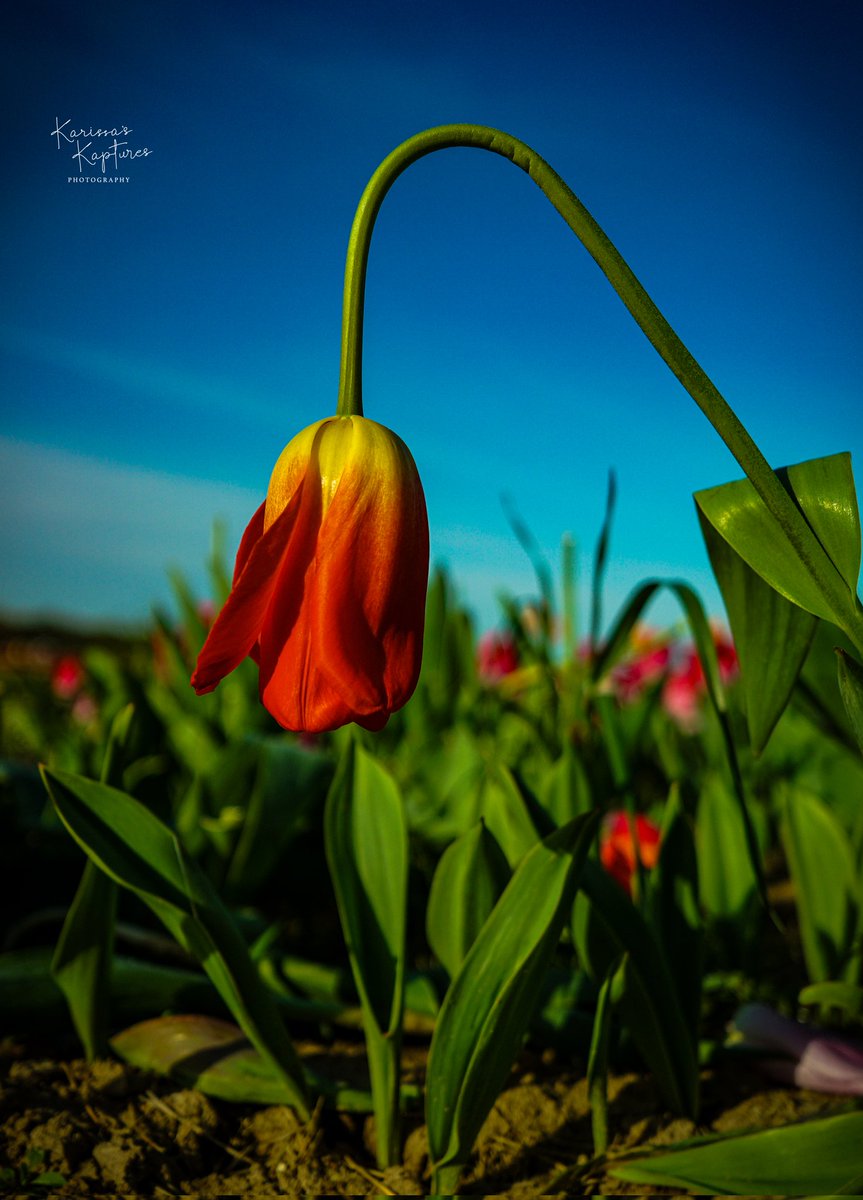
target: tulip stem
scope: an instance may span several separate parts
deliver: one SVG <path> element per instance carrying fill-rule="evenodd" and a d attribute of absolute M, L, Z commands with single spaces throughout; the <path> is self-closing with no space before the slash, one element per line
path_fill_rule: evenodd
<path fill-rule="evenodd" d="M 412 163 L 430 153 L 452 147 L 472 147 L 501 155 L 525 171 L 557 210 L 600 267 L 650 342 L 716 429 L 777 522 L 805 569 L 815 580 L 852 639 L 862 648 L 861 619 L 855 603 L 813 532 L 742 423 L 662 315 L 610 240 L 568 186 L 546 161 L 519 139 L 490 127 L 467 124 L 438 126 L 413 136 L 396 148 L 376 169 L 360 200 L 349 239 L 345 276 L 340 387 L 337 413 L 342 416 L 362 415 L 362 344 L 365 281 L 372 228 L 384 197 L 397 177 Z"/>

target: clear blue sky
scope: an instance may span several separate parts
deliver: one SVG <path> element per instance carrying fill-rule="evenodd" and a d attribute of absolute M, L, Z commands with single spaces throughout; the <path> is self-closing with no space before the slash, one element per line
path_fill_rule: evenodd
<path fill-rule="evenodd" d="M 264 492 L 275 457 L 294 432 L 335 410 L 344 252 L 355 205 L 372 170 L 394 146 L 419 129 L 454 120 L 491 124 L 526 140 L 563 175 L 604 228 L 775 466 L 848 449 L 862 463 L 861 376 L 863 8 L 856 0 L 498 2 L 126 3 L 20 1 L 3 9 L 4 163 L 0 351 L 2 358 L 0 609 L 136 620 L 166 593 L 165 566 L 180 565 L 201 585 L 213 517 L 226 517 L 232 549 Z M 646 574 L 684 575 L 717 607 L 690 493 L 741 474 L 730 454 L 640 333 L 589 257 L 527 177 L 496 156 L 458 149 L 415 164 L 385 199 L 371 251 L 366 326 L 365 414 L 397 430 L 413 449 L 427 492 L 434 558 L 447 562 L 484 626 L 493 621 L 498 587 L 529 595 L 533 575 L 509 528 L 499 497 L 507 492 L 556 567 L 561 534 L 574 534 L 585 574 L 602 518 L 608 468 L 619 477 L 608 603 L 614 606 Z M 73 127 L 129 127 L 128 146 L 152 151 L 120 168 L 127 185 L 72 184 L 74 148 L 50 136 L 57 120 Z"/>

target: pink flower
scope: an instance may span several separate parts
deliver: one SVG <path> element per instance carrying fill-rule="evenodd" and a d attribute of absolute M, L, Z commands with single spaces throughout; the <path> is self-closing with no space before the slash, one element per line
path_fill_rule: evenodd
<path fill-rule="evenodd" d="M 518 649 L 511 635 L 490 630 L 480 639 L 477 650 L 477 669 L 482 680 L 487 683 L 494 683 L 515 671 L 519 665 Z"/>
<path fill-rule="evenodd" d="M 706 690 L 704 673 L 695 648 L 689 647 L 684 652 L 682 659 L 672 670 L 663 688 L 663 705 L 668 713 L 685 732 L 694 732 L 699 728 L 701 719 L 701 706 Z M 722 631 L 714 628 L 713 632 L 721 682 L 728 683 L 736 676 L 738 669 L 737 655 L 732 640 Z"/>
<path fill-rule="evenodd" d="M 758 1067 L 780 1082 L 792 1083 L 798 1087 L 828 1093 L 863 1096 L 863 1046 L 836 1035 L 782 1016 L 764 1004 L 753 1003 L 740 1008 L 732 1023 L 743 1036 L 745 1045 L 776 1051 L 778 1057 L 758 1059 Z"/>
<path fill-rule="evenodd" d="M 628 814 L 622 811 L 614 811 L 607 815 L 603 823 L 603 831 L 600 847 L 600 861 L 607 872 L 630 894 L 632 877 L 636 869 L 636 861 Z M 657 825 L 648 818 L 640 814 L 635 817 L 636 836 L 638 841 L 639 859 L 648 870 L 656 865 L 660 848 L 660 831 Z"/>
<path fill-rule="evenodd" d="M 648 687 L 662 676 L 670 662 L 670 648 L 666 645 L 660 645 L 644 653 L 617 666 L 611 674 L 615 692 L 623 703 L 628 703 L 637 699 Z"/>
<path fill-rule="evenodd" d="M 55 662 L 51 676 L 51 687 L 56 697 L 65 700 L 70 699 L 76 695 L 83 684 L 85 677 L 85 671 L 80 659 L 75 655 L 64 655 Z"/>

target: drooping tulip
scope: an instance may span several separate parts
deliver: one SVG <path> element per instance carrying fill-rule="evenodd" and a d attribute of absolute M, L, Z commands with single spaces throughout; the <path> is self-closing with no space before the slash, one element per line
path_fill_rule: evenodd
<path fill-rule="evenodd" d="M 420 670 L 429 551 L 428 521 L 422 488 L 413 458 L 404 443 L 388 429 L 361 416 L 327 418 L 301 431 L 284 449 L 273 471 L 266 499 L 248 525 L 238 550 L 232 590 L 201 651 L 191 683 L 199 695 L 210 691 L 249 654 L 259 663 L 261 702 L 284 728 L 316 734 L 352 722 L 376 731 L 412 696 Z"/>

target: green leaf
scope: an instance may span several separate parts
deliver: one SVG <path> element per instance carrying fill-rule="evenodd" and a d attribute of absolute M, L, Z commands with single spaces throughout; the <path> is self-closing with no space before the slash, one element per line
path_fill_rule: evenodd
<path fill-rule="evenodd" d="M 233 852 L 226 878 L 227 885 L 233 895 L 251 896 L 267 881 L 293 839 L 302 828 L 309 814 L 323 802 L 332 779 L 333 769 L 330 759 L 281 738 L 269 737 L 260 740 L 256 778 L 245 811 L 245 817 L 241 833 Z"/>
<path fill-rule="evenodd" d="M 671 1108 L 679 1114 L 695 1117 L 698 1103 L 698 1067 L 691 1032 L 685 1019 L 669 967 L 652 930 L 621 887 L 593 860 L 588 860 L 581 873 L 581 889 L 573 911 L 573 935 L 579 962 L 598 983 L 607 975 L 615 958 L 625 954 L 616 999 L 620 1015 Z"/>
<path fill-rule="evenodd" d="M 638 586 L 627 599 L 615 619 L 605 643 L 600 651 L 595 653 L 592 666 L 592 678 L 597 684 L 610 671 L 626 650 L 632 633 L 644 609 L 662 584 L 660 580 L 649 580 Z"/>
<path fill-rule="evenodd" d="M 863 667 L 849 654 L 840 649 L 837 651 L 838 661 L 838 677 L 841 696 L 858 745 L 863 754 Z"/>
<path fill-rule="evenodd" d="M 378 1162 L 383 1167 L 393 1164 L 398 1154 L 399 1069 L 404 990 L 408 851 L 407 832 L 401 796 L 395 782 L 382 766 L 351 737 L 348 741 L 327 798 L 324 821 L 326 855 L 354 977 L 362 1007 L 376 1121 Z"/>
<path fill-rule="evenodd" d="M 758 881 L 747 851 L 746 833 L 739 806 L 723 781 L 716 775 L 706 775 L 701 783 L 695 826 L 700 900 L 707 914 L 710 932 L 717 945 L 721 963 L 726 966 L 737 966 L 748 961 L 760 930 L 758 895 Z"/>
<path fill-rule="evenodd" d="M 447 848 L 439 861 L 431 883 L 426 914 L 427 936 L 431 949 L 451 977 L 455 975 L 478 933 L 508 882 L 510 873 L 506 858 L 496 840 L 481 820 Z"/>
<path fill-rule="evenodd" d="M 679 786 L 673 785 L 664 813 L 658 861 L 650 876 L 648 895 L 649 920 L 656 932 L 676 988 L 682 1014 L 693 1048 L 697 1047 L 701 1004 L 701 991 L 704 954 L 704 939 L 699 903 L 698 871 L 693 831 L 681 804 Z"/>
<path fill-rule="evenodd" d="M 116 910 L 116 883 L 87 859 L 78 889 L 66 916 L 52 961 L 52 975 L 66 998 L 73 1022 L 88 1061 L 107 1051 L 108 1005 Z M 134 712 L 131 703 L 119 712 L 112 723 L 102 766 L 102 782 L 114 784 L 121 779 L 128 754 L 128 745 Z"/>
<path fill-rule="evenodd" d="M 566 742 L 561 755 L 546 772 L 541 782 L 540 799 L 542 807 L 555 826 L 559 827 L 578 816 L 589 811 L 592 807 L 590 785 L 583 763 L 571 743 Z"/>
<path fill-rule="evenodd" d="M 816 540 L 806 547 L 807 565 L 794 548 L 747 478 L 695 493 L 696 504 L 721 537 L 776 591 L 810 613 L 844 627 L 849 620 L 854 621 L 854 601 L 860 564 L 860 526 L 849 454 L 840 454 L 799 464 L 776 472 L 788 492 L 794 498 Z"/>
<path fill-rule="evenodd" d="M 863 1014 L 863 986 L 836 981 L 826 981 L 806 986 L 799 993 L 798 1000 L 801 1005 L 817 1005 L 824 1009 L 839 1009 L 851 1020 Z"/>
<path fill-rule="evenodd" d="M 793 883 L 806 967 L 811 983 L 834 979 L 854 984 L 859 976 L 860 956 L 850 956 L 852 944 L 861 926 L 861 887 L 847 834 L 830 809 L 815 796 L 799 787 L 788 791 L 783 810 L 782 839 Z"/>
<path fill-rule="evenodd" d="M 524 856 L 537 842 L 538 834 L 526 802 L 510 770 L 502 764 L 490 764 L 480 777 L 477 811 L 502 850 L 510 867 L 514 869 Z"/>
<path fill-rule="evenodd" d="M 433 1191 L 442 1194 L 451 1193 L 481 1126 L 498 1095 L 527 1030 L 578 882 L 579 874 L 597 823 L 594 815 L 579 818 L 534 846 L 522 861 L 476 939 L 446 995 L 431 1044 L 427 1070 L 426 1111 L 431 1159 L 434 1165 Z"/>
<path fill-rule="evenodd" d="M 787 704 L 814 635 L 816 618 L 782 596 L 762 579 L 719 534 L 699 509 L 699 519 L 713 569 L 722 594 L 740 666 L 740 678 L 751 745 L 756 755 L 761 753 Z"/>
<path fill-rule="evenodd" d="M 616 975 L 622 963 L 615 961 L 609 968 L 609 972 L 602 984 L 598 997 L 586 1072 L 594 1149 L 594 1156 L 604 1154 L 608 1146 L 608 1098 L 607 1093 L 608 1071 L 608 1052 L 610 1036 L 612 1009 L 612 992 Z"/>
<path fill-rule="evenodd" d="M 184 1086 L 196 1088 L 208 1095 L 231 1102 L 269 1105 L 293 1103 L 291 1089 L 268 1061 L 258 1053 L 236 1025 L 214 1017 L 191 1014 L 164 1016 L 143 1021 L 116 1034 L 111 1040 L 112 1050 L 126 1062 L 141 1069 L 169 1076 Z M 367 1113 L 371 1108 L 371 1098 L 368 1092 L 315 1076 L 315 1082 L 337 1109 Z"/>
<path fill-rule="evenodd" d="M 610 469 L 608 480 L 604 518 L 596 548 L 594 559 L 591 594 L 590 644 L 594 653 L 599 643 L 602 627 L 602 602 L 604 579 L 608 555 L 616 498 L 616 479 L 614 471 Z"/>
<path fill-rule="evenodd" d="M 675 1150 L 611 1167 L 611 1174 L 624 1181 L 686 1188 L 702 1194 L 761 1195 L 797 1196 L 828 1192 L 841 1195 L 845 1185 L 860 1175 L 860 1148 L 863 1143 L 863 1111 L 840 1115 L 747 1134 L 706 1139 Z"/>
<path fill-rule="evenodd" d="M 256 1048 L 276 1069 L 292 1092 L 294 1105 L 304 1117 L 309 1113 L 301 1065 L 283 1025 L 274 1000 L 261 981 L 239 931 L 209 881 L 187 857 L 174 834 L 145 807 L 123 792 L 67 772 L 43 768 L 43 778 L 60 819 L 89 857 L 116 882 L 134 891 L 155 913 L 185 950 L 198 959 L 234 1016 Z"/>

